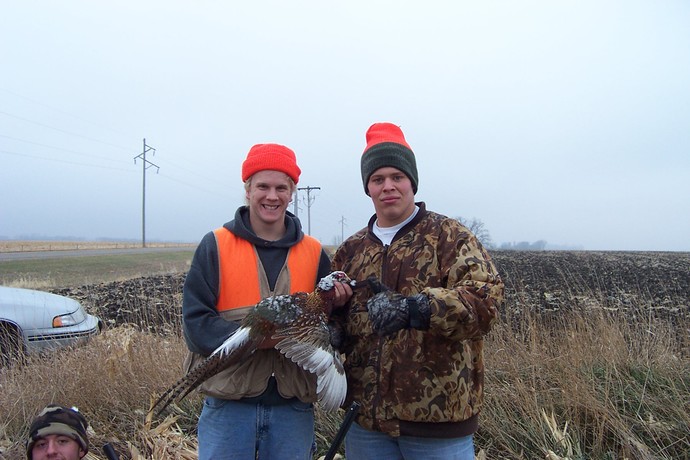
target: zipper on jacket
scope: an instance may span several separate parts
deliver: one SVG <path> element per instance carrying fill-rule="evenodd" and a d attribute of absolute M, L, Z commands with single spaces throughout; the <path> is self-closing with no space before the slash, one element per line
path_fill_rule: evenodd
<path fill-rule="evenodd" d="M 375 365 L 376 374 L 376 391 L 372 402 L 371 417 L 373 422 L 373 426 L 377 431 L 381 431 L 381 428 L 379 424 L 379 420 L 376 415 L 378 407 L 379 407 L 382 399 L 381 394 L 382 389 L 381 376 L 381 361 L 383 352 L 383 348 L 386 337 L 379 337 L 377 345 L 377 357 Z M 382 262 L 381 271 L 381 281 L 383 282 L 387 264 L 387 255 L 389 247 L 388 245 L 383 245 L 383 253 L 381 258 Z"/>

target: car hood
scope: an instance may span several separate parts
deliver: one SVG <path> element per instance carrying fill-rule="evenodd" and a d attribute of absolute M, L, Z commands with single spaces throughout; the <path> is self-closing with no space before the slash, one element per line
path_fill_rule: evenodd
<path fill-rule="evenodd" d="M 40 312 L 52 321 L 52 317 L 72 313 L 81 309 L 80 303 L 73 299 L 41 291 L 19 288 L 15 288 L 0 286 L 0 318 L 17 321 L 22 317 L 29 315 L 36 315 L 40 308 Z"/>

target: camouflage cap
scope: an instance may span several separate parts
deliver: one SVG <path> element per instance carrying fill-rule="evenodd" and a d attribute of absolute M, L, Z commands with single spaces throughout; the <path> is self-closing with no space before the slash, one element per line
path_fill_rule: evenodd
<path fill-rule="evenodd" d="M 34 445 L 39 439 L 52 434 L 69 436 L 77 441 L 85 452 L 88 452 L 87 422 L 83 415 L 79 413 L 76 408 L 69 408 L 57 405 L 47 405 L 37 416 L 32 423 L 30 428 L 29 437 L 27 441 L 27 459 L 32 460 L 32 450 Z"/>

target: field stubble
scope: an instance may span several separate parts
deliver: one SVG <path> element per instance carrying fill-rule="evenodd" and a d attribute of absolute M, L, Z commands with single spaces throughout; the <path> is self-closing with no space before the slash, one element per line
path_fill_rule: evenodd
<path fill-rule="evenodd" d="M 508 290 L 502 319 L 485 342 L 486 365 L 486 401 L 476 442 L 481 458 L 631 458 L 690 458 L 690 310 L 690 253 L 571 252 L 493 252 L 494 258 Z M 0 379 L 3 390 L 0 405 L 0 427 L 4 427 L 1 459 L 19 452 L 30 418 L 47 402 L 58 401 L 79 406 L 92 424 L 94 445 L 112 442 L 124 458 L 195 458 L 195 426 L 201 400 L 198 394 L 191 395 L 163 421 L 147 422 L 145 417 L 152 395 L 163 390 L 181 375 L 181 363 L 186 350 L 180 332 L 180 306 L 184 273 L 165 274 L 51 290 L 83 301 L 90 313 L 100 315 L 110 329 L 87 346 L 65 351 L 49 358 L 31 358 L 27 365 L 3 370 Z M 326 414 L 317 412 L 317 443 L 322 454 L 335 435 L 342 414 Z"/>

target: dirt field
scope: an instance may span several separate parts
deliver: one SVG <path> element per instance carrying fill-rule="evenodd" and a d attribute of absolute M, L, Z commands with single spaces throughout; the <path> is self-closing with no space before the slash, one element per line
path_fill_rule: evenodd
<path fill-rule="evenodd" d="M 607 308 L 626 308 L 632 305 L 648 305 L 660 314 L 687 314 L 690 301 L 690 253 L 670 252 L 573 252 L 567 251 L 521 252 L 497 251 L 493 256 L 506 283 L 512 302 L 520 302 L 525 295 L 529 300 L 539 300 L 529 303 L 538 305 L 547 310 L 592 306 L 593 300 Z"/>
<path fill-rule="evenodd" d="M 650 315 L 662 317 L 687 317 L 690 313 L 690 253 L 610 252 L 535 252 L 493 251 L 492 255 L 506 284 L 506 310 L 518 312 L 525 306 L 547 315 L 567 311 L 585 311 L 589 308 L 625 309 L 634 308 L 639 313 L 640 307 L 647 308 Z M 184 273 L 173 275 L 150 276 L 125 281 L 57 290 L 53 291 L 82 300 L 91 312 L 95 312 L 111 325 L 127 323 L 141 324 L 145 329 L 155 330 L 180 314 L 181 296 Z"/>

